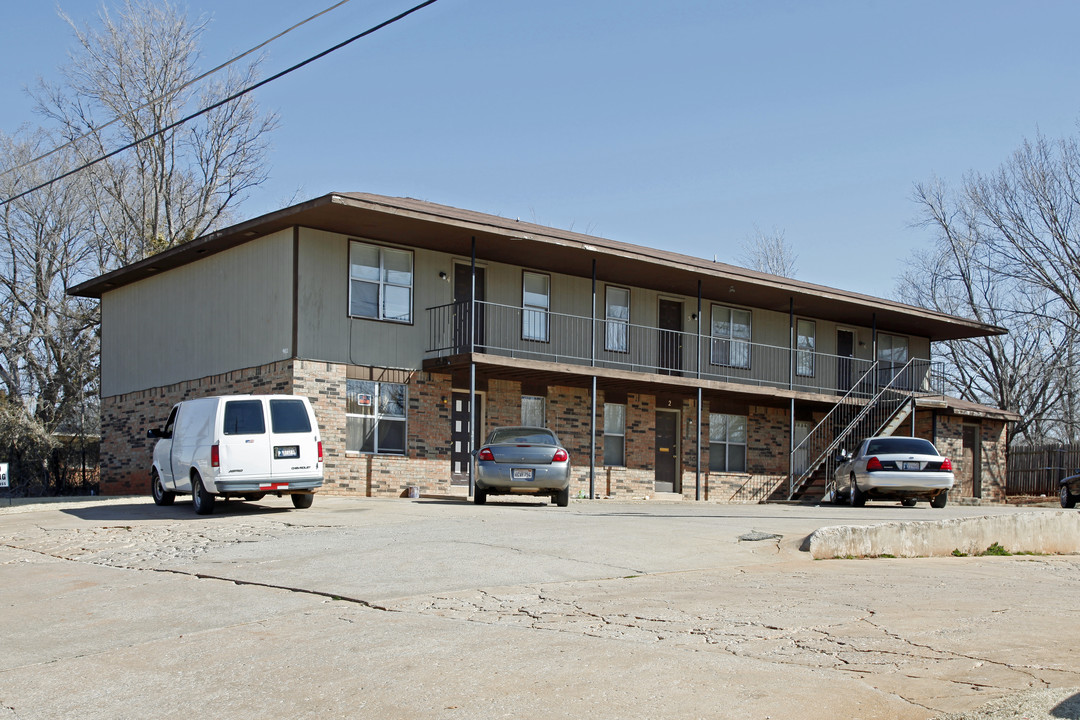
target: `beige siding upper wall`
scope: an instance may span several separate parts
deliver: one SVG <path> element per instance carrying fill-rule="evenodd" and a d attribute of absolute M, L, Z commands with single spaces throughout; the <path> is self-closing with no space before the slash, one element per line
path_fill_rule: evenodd
<path fill-rule="evenodd" d="M 102 298 L 102 396 L 106 397 L 183 381 L 280 360 L 291 356 L 292 234 L 290 230 L 267 236 L 104 294 Z"/>

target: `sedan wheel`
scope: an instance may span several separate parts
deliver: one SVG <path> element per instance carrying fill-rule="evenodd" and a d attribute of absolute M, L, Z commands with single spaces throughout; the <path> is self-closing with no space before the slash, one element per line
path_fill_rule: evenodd
<path fill-rule="evenodd" d="M 569 493 L 570 495 L 569 487 L 568 487 L 557 492 L 554 499 L 558 507 L 567 507 L 569 504 Z"/>
<path fill-rule="evenodd" d="M 1071 509 L 1075 507 L 1077 502 L 1078 496 L 1071 493 L 1068 485 L 1062 485 L 1060 491 L 1060 503 L 1062 508 Z"/>
<path fill-rule="evenodd" d="M 485 490 L 478 487 L 474 491 L 474 503 L 478 505 L 482 505 L 486 504 L 488 492 Z"/>
<path fill-rule="evenodd" d="M 850 495 L 850 499 L 852 507 L 864 507 L 867 501 L 867 494 L 858 488 L 856 479 L 853 474 L 851 478 Z"/>
<path fill-rule="evenodd" d="M 946 507 L 948 496 L 948 491 L 943 490 L 931 500 L 931 507 L 940 509 Z"/>

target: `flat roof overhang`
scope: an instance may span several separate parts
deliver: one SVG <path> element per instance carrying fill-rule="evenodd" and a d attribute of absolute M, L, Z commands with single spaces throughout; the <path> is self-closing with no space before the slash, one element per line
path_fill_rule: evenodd
<path fill-rule="evenodd" d="M 722 302 L 818 318 L 858 326 L 867 326 L 872 318 L 880 330 L 930 338 L 934 341 L 1005 334 L 1005 329 L 884 299 L 853 293 L 669 252 L 417 200 L 356 193 L 332 193 L 215 232 L 75 286 L 68 291 L 71 295 L 99 298 L 106 292 L 248 242 L 258 237 L 294 227 L 310 228 L 361 238 L 428 249 L 469 259 L 475 237 L 477 259 L 590 278 L 595 260 L 597 281 L 627 285 L 696 298 L 699 288 L 703 302 Z"/>

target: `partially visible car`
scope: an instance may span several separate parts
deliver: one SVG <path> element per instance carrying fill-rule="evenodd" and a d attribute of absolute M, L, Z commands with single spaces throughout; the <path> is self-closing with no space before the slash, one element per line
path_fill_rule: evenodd
<path fill-rule="evenodd" d="M 568 507 L 571 470 L 569 454 L 554 432 L 544 427 L 508 426 L 493 429 L 482 446 L 475 452 L 476 464 L 474 499 L 475 504 L 484 504 L 491 495 L 515 494 L 549 496 L 560 507 Z"/>
<path fill-rule="evenodd" d="M 1071 509 L 1075 507 L 1080 497 L 1080 474 L 1075 474 L 1059 481 L 1060 489 L 1060 503 L 1062 508 Z"/>
<path fill-rule="evenodd" d="M 834 474 L 835 485 L 834 502 L 846 496 L 853 506 L 863 506 L 870 499 L 899 499 L 906 506 L 914 505 L 917 500 L 927 500 L 934 508 L 942 508 L 946 506 L 949 491 L 955 483 L 951 460 L 941 455 L 931 442 L 922 438 L 902 436 L 879 436 L 864 440 L 853 455 L 844 455 Z"/>

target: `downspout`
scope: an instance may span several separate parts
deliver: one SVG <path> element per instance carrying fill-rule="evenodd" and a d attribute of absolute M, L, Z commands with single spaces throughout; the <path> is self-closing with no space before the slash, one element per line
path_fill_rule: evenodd
<path fill-rule="evenodd" d="M 470 409 L 469 436 L 467 450 L 469 454 L 469 496 L 475 496 L 475 484 L 473 454 L 475 442 L 477 418 L 476 405 L 476 366 L 474 354 L 475 350 L 476 302 L 475 298 L 476 282 L 476 239 L 474 235 L 471 240 L 471 265 L 470 290 L 469 331 L 470 379 L 469 397 Z"/>
<path fill-rule="evenodd" d="M 596 441 L 597 393 L 597 377 L 594 371 L 591 378 L 590 400 L 591 404 L 590 429 L 590 463 L 589 486 L 589 499 L 595 499 Z M 596 364 L 596 325 L 597 321 L 596 312 L 597 295 L 596 288 L 596 258 L 592 259 L 592 316 L 590 328 L 591 364 L 594 368 Z"/>

